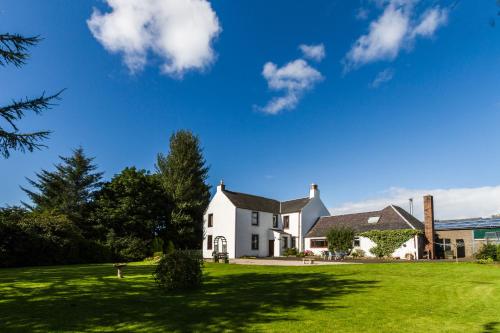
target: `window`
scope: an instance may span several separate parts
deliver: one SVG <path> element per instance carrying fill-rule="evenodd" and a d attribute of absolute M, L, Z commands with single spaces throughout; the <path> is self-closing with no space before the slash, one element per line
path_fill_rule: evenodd
<path fill-rule="evenodd" d="M 213 227 L 213 214 L 209 214 L 208 217 L 208 227 Z"/>
<path fill-rule="evenodd" d="M 283 221 L 284 229 L 289 229 L 289 216 L 284 216 Z"/>
<path fill-rule="evenodd" d="M 257 234 L 252 234 L 251 243 L 251 249 L 254 250 L 258 250 L 259 248 L 259 235 Z"/>
<path fill-rule="evenodd" d="M 286 249 L 288 248 L 288 239 L 289 238 L 285 237 L 283 239 L 283 248 Z"/>
<path fill-rule="evenodd" d="M 278 215 L 273 215 L 273 228 L 278 228 Z"/>
<path fill-rule="evenodd" d="M 251 216 L 252 221 L 252 225 L 259 225 L 259 212 L 252 212 L 252 218 Z"/>
<path fill-rule="evenodd" d="M 296 248 L 296 238 L 298 237 L 292 237 L 291 240 L 291 246 L 292 248 Z"/>
<path fill-rule="evenodd" d="M 355 237 L 353 243 L 353 247 L 360 247 L 360 241 L 359 237 Z"/>
<path fill-rule="evenodd" d="M 310 243 L 310 247 L 313 248 L 324 248 L 328 247 L 328 243 L 326 239 L 311 239 Z"/>
<path fill-rule="evenodd" d="M 212 250 L 213 241 L 212 240 L 212 235 L 208 235 L 207 238 L 207 250 Z"/>

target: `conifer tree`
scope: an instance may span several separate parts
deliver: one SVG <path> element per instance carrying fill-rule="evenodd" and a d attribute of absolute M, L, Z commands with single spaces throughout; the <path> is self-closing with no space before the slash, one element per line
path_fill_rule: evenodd
<path fill-rule="evenodd" d="M 10 157 L 10 152 L 15 150 L 23 152 L 29 151 L 30 152 L 45 147 L 43 141 L 49 137 L 50 131 L 45 130 L 30 132 L 20 132 L 17 122 L 25 116 L 27 111 L 39 114 L 48 109 L 52 106 L 54 101 L 58 100 L 62 91 L 52 95 L 46 95 L 43 92 L 39 97 L 14 100 L 11 104 L 4 106 L 0 106 L 0 118 L 4 124 L 0 123 L 0 155 L 6 158 Z M 11 64 L 17 67 L 24 65 L 29 56 L 28 51 L 28 47 L 33 46 L 39 43 L 41 39 L 37 36 L 33 37 L 24 37 L 20 35 L 4 34 L 0 34 L 0 66 L 5 66 Z"/>
<path fill-rule="evenodd" d="M 74 150 L 72 156 L 68 157 L 59 156 L 63 163 L 56 164 L 54 171 L 43 170 L 36 174 L 36 180 L 32 180 L 27 177 L 28 183 L 35 189 L 32 190 L 21 187 L 31 200 L 33 204 L 31 205 L 24 203 L 24 205 L 32 210 L 43 211 L 52 211 L 66 215 L 75 225 L 81 229 L 84 235 L 90 235 L 92 227 L 89 221 L 90 207 L 94 192 L 100 188 L 101 184 L 102 172 L 96 172 L 97 167 L 93 162 L 94 158 L 87 157 L 81 147 Z"/>
<path fill-rule="evenodd" d="M 210 197 L 210 187 L 206 182 L 208 175 L 208 171 L 198 137 L 189 131 L 183 130 L 173 133 L 170 139 L 170 149 L 168 155 L 158 154 L 157 163 L 157 170 L 162 180 L 163 185 L 172 202 L 173 208 L 171 213 L 169 234 L 177 248 L 200 248 L 202 243 L 203 229 L 203 214 L 208 204 Z"/>

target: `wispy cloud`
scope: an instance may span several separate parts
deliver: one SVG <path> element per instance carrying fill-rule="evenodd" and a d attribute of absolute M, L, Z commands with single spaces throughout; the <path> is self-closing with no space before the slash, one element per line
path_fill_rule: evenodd
<path fill-rule="evenodd" d="M 95 8 L 87 24 L 93 35 L 109 52 L 122 54 L 124 62 L 131 72 L 141 71 L 148 62 L 148 54 L 153 54 L 162 61 L 161 71 L 174 77 L 182 77 L 185 72 L 191 70 L 204 70 L 212 64 L 215 58 L 215 53 L 212 47 L 213 40 L 220 34 L 221 28 L 216 14 L 207 0 L 105 0 L 111 9 L 109 13 L 102 13 Z"/>
<path fill-rule="evenodd" d="M 433 36 L 436 30 L 447 22 L 448 14 L 448 10 L 437 5 L 431 8 L 426 9 L 422 15 L 417 19 L 418 14 L 415 8 L 416 0 L 391 0 L 387 1 L 382 13 L 379 17 L 370 23 L 368 32 L 358 38 L 344 58 L 344 71 L 355 69 L 365 64 L 382 60 L 391 60 L 395 59 L 403 48 L 411 46 L 417 37 L 429 37 Z"/>
<path fill-rule="evenodd" d="M 378 88 L 380 85 L 389 81 L 392 80 L 392 79 L 394 75 L 394 70 L 390 68 L 388 68 L 378 73 L 375 78 L 371 84 L 371 87 L 374 88 Z"/>
<path fill-rule="evenodd" d="M 284 92 L 284 95 L 272 98 L 264 107 L 256 107 L 257 110 L 270 114 L 277 114 L 285 110 L 290 110 L 295 108 L 305 92 L 311 89 L 324 78 L 322 74 L 305 60 L 300 58 L 289 62 L 281 67 L 272 62 L 267 62 L 263 68 L 262 74 L 265 79 L 270 90 Z M 313 45 L 307 45 L 303 44 L 298 47 L 303 52 L 304 58 L 311 58 L 320 61 L 325 57 L 325 52 L 323 44 Z"/>
<path fill-rule="evenodd" d="M 331 213 L 335 215 L 357 212 L 379 210 L 390 204 L 398 205 L 407 210 L 409 206 L 408 199 L 413 197 L 414 201 L 414 213 L 417 218 L 423 219 L 423 195 L 430 194 L 434 196 L 435 214 L 435 219 L 452 219 L 476 217 L 489 217 L 500 212 L 500 185 L 498 186 L 492 186 L 469 188 L 429 189 L 421 189 L 391 188 L 380 195 L 374 198 L 356 202 L 349 202 L 330 209 Z"/>
<path fill-rule="evenodd" d="M 355 16 L 356 19 L 361 20 L 366 20 L 368 18 L 369 12 L 365 7 L 361 7 L 357 9 Z"/>
<path fill-rule="evenodd" d="M 318 62 L 322 60 L 326 56 L 324 44 L 310 45 L 301 44 L 299 47 L 303 54 L 304 58 L 311 59 Z"/>

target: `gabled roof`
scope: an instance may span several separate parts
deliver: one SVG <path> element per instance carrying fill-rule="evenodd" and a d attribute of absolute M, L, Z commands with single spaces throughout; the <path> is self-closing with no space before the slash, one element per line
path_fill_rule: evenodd
<path fill-rule="evenodd" d="M 239 208 L 257 211 L 268 212 L 276 214 L 284 214 L 298 212 L 306 205 L 310 202 L 310 198 L 303 198 L 281 202 L 280 201 L 264 197 L 242 193 L 224 190 L 223 192 L 235 206 Z"/>
<path fill-rule="evenodd" d="M 308 198 L 301 198 L 287 201 L 281 202 L 281 213 L 284 214 L 296 212 L 298 212 L 310 202 L 310 198 L 306 197 Z"/>
<path fill-rule="evenodd" d="M 363 232 L 373 230 L 386 230 L 409 229 L 414 229 L 423 230 L 423 223 L 401 208 L 397 206 L 390 205 L 379 211 L 373 211 L 360 213 L 332 216 L 320 217 L 306 235 L 306 237 L 326 237 L 327 233 L 334 227 L 349 227 L 353 229 L 357 232 Z M 379 217 L 378 221 L 375 223 L 368 223 L 368 218 Z"/>
<path fill-rule="evenodd" d="M 223 192 L 236 207 L 250 210 L 268 212 L 276 214 L 279 214 L 280 210 L 280 202 L 276 200 L 268 198 L 247 194 L 230 191 L 224 190 Z"/>

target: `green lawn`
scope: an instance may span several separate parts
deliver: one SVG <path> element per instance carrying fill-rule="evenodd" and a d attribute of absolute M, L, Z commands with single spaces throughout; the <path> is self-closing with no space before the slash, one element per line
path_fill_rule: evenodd
<path fill-rule="evenodd" d="M 142 263 L 127 266 L 125 279 L 115 278 L 115 271 L 111 264 L 7 269 L 0 269 L 0 332 L 19 331 L 140 331 L 144 332 L 177 331 L 188 332 L 197 331 L 212 332 L 229 331 L 308 332 L 500 332 L 500 266 L 490 266 L 471 263 L 413 263 L 291 267 L 247 266 L 216 264 L 208 264 L 205 269 L 206 277 L 202 290 L 183 293 L 164 294 L 157 289 L 151 275 L 154 266 Z"/>

